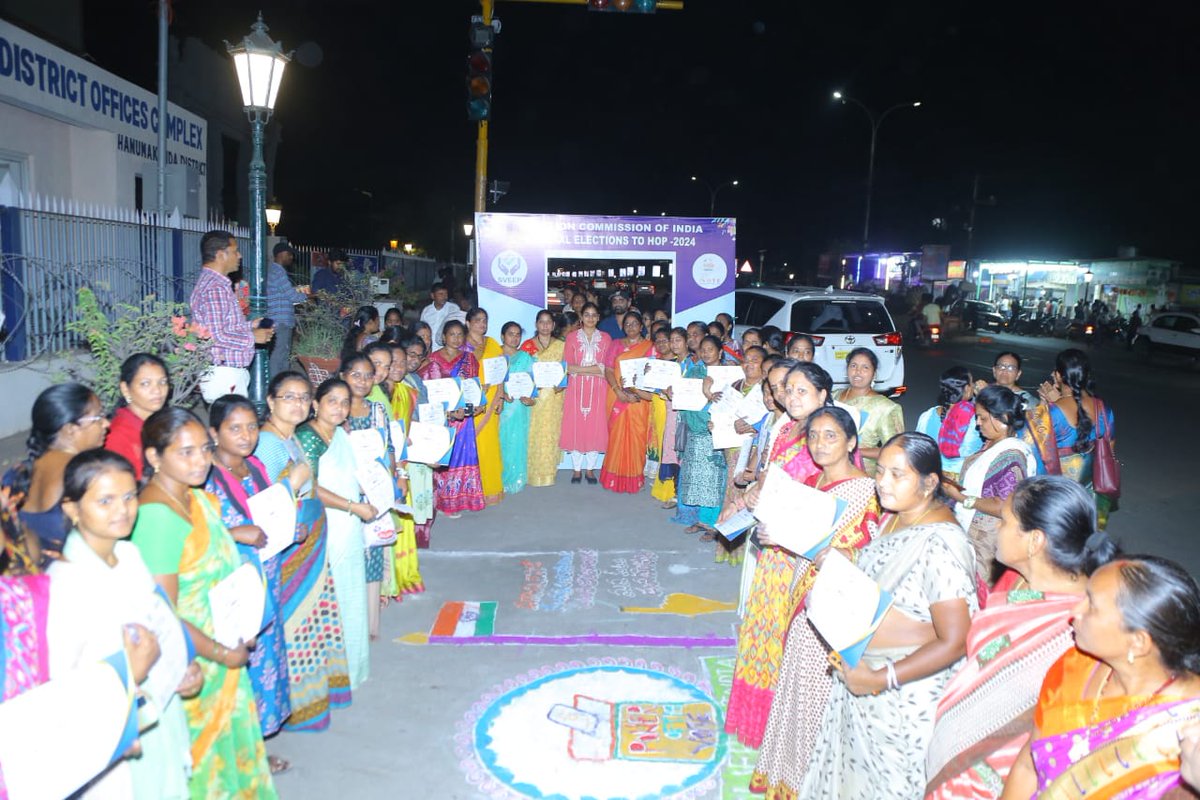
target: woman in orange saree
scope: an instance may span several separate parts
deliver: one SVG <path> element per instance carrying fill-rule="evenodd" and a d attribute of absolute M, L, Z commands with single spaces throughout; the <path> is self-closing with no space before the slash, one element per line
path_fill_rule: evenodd
<path fill-rule="evenodd" d="M 631 369 L 630 362 L 635 359 L 644 359 L 652 356 L 652 342 L 643 337 L 643 322 L 641 314 L 634 308 L 626 313 L 623 323 L 625 338 L 614 343 L 618 352 L 613 367 L 614 380 L 608 391 L 609 420 L 608 425 L 608 441 L 600 477 L 601 486 L 615 492 L 638 493 L 644 485 L 647 443 L 649 435 L 652 395 L 631 385 L 634 376 L 626 373 Z"/>

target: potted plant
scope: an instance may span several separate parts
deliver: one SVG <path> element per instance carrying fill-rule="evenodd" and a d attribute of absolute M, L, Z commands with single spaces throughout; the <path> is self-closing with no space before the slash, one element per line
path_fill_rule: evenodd
<path fill-rule="evenodd" d="M 83 351 L 71 351 L 66 357 L 64 368 L 67 379 L 84 383 L 92 388 L 106 409 L 114 409 L 120 396 L 119 385 L 121 365 L 129 356 L 143 352 L 157 355 L 165 361 L 172 384 L 172 403 L 187 407 L 194 406 L 199 399 L 198 384 L 211 367 L 211 334 L 201 326 L 188 321 L 189 307 L 185 304 L 162 301 L 153 296 L 146 297 L 141 306 L 122 303 L 114 304 L 107 314 L 92 289 L 84 287 L 77 292 L 76 319 L 66 324 L 67 330 L 81 338 L 85 346 Z"/>
<path fill-rule="evenodd" d="M 293 351 L 315 387 L 336 373 L 339 365 L 341 348 L 347 334 L 347 320 L 359 306 L 370 304 L 373 296 L 368 275 L 347 269 L 341 287 L 333 293 L 322 292 L 315 295 L 306 303 L 296 308 L 296 327 Z"/>

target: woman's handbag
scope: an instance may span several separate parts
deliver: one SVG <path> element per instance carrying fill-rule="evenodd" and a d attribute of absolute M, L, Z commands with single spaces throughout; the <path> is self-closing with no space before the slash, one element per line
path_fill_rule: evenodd
<path fill-rule="evenodd" d="M 1114 453 L 1110 427 L 1107 423 L 1106 407 L 1098 398 L 1095 403 L 1097 420 L 1097 426 L 1103 426 L 1104 430 L 1102 435 L 1098 434 L 1094 446 L 1093 473 L 1093 488 L 1096 493 L 1115 498 L 1120 496 L 1120 470 L 1119 463 Z"/>

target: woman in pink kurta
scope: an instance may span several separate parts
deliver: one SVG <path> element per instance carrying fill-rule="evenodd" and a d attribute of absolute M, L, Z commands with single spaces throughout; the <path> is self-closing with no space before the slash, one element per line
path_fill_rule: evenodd
<path fill-rule="evenodd" d="M 571 483 L 581 483 L 585 467 L 588 484 L 598 484 L 594 472 L 599 465 L 601 452 L 607 447 L 608 429 L 607 397 L 609 385 L 607 373 L 615 356 L 615 347 L 607 334 L 597 329 L 600 316 L 598 306 L 587 302 L 580 311 L 581 328 L 567 335 L 564 350 L 564 358 L 567 364 L 568 384 L 565 392 L 560 447 L 571 454 L 574 471 Z"/>

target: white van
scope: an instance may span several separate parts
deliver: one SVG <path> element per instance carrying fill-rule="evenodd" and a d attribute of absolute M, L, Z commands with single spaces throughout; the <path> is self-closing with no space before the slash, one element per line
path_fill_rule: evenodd
<path fill-rule="evenodd" d="M 792 333 L 805 333 L 815 342 L 815 362 L 827 370 L 838 388 L 847 386 L 845 358 L 852 349 L 864 347 L 874 351 L 879 363 L 873 387 L 882 394 L 896 396 L 906 392 L 902 338 L 881 297 L 864 293 L 824 289 L 801 289 L 797 290 L 756 287 L 735 290 L 735 334 L 739 339 L 745 329 L 773 325 L 782 330 L 786 338 Z"/>

